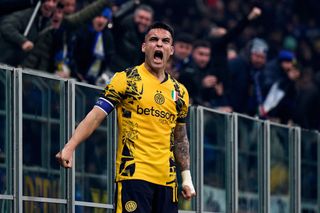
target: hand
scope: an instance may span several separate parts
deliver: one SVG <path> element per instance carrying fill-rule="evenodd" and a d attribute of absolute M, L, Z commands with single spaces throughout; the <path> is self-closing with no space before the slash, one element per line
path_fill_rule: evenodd
<path fill-rule="evenodd" d="M 202 83 L 203 87 L 208 88 L 212 88 L 216 85 L 217 81 L 218 81 L 216 76 L 212 75 L 207 75 L 202 81 Z"/>
<path fill-rule="evenodd" d="M 183 185 L 182 194 L 184 199 L 189 200 L 193 197 L 196 196 L 196 192 L 193 190 L 191 190 L 189 186 L 185 185 L 184 187 Z"/>
<path fill-rule="evenodd" d="M 70 168 L 72 167 L 73 155 L 74 150 L 66 146 L 61 150 L 61 151 L 57 153 L 55 157 L 56 157 L 56 158 L 60 164 L 62 166 L 66 168 Z"/>
<path fill-rule="evenodd" d="M 217 83 L 214 87 L 216 92 L 218 96 L 222 96 L 224 93 L 224 88 L 222 83 Z"/>
<path fill-rule="evenodd" d="M 255 19 L 259 17 L 260 16 L 262 12 L 260 8 L 256 7 L 254 7 L 250 12 L 248 16 L 248 18 L 250 21 Z"/>
<path fill-rule="evenodd" d="M 34 45 L 33 42 L 32 42 L 28 40 L 24 42 L 21 47 L 23 51 L 27 52 L 33 49 Z"/>
<path fill-rule="evenodd" d="M 182 194 L 184 199 L 189 200 L 194 196 L 196 195 L 196 194 L 192 181 L 190 170 L 185 170 L 181 172 L 182 182 Z"/>
<path fill-rule="evenodd" d="M 55 71 L 55 74 L 60 77 L 63 78 L 70 78 L 71 72 L 71 71 L 67 65 L 63 63 L 62 63 L 57 66 L 61 69 Z"/>

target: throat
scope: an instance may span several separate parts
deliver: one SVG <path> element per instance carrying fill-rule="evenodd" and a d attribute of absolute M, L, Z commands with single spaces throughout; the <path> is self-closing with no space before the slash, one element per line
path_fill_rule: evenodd
<path fill-rule="evenodd" d="M 166 77 L 166 73 L 163 71 L 156 72 L 150 71 L 150 73 L 154 76 L 162 83 L 164 80 L 165 82 Z"/>
<path fill-rule="evenodd" d="M 148 72 L 150 73 L 160 81 L 161 83 L 165 81 L 167 77 L 166 73 L 164 69 L 157 69 L 153 68 L 146 63 L 145 62 L 145 67 L 146 67 Z"/>

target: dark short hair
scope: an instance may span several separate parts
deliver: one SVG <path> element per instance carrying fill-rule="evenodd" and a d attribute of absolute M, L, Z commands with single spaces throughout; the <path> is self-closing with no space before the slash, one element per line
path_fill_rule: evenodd
<path fill-rule="evenodd" d="M 199 47 L 204 47 L 212 49 L 211 48 L 211 46 L 209 41 L 205 40 L 196 40 L 193 44 L 193 49 L 195 49 Z"/>
<path fill-rule="evenodd" d="M 183 32 L 179 33 L 176 37 L 175 42 L 181 42 L 185 43 L 190 44 L 192 45 L 194 41 L 194 38 L 190 33 Z"/>
<path fill-rule="evenodd" d="M 172 38 L 174 37 L 174 32 L 173 28 L 169 25 L 163 22 L 154 22 L 148 29 L 146 32 L 147 35 L 151 30 L 156 29 L 163 29 L 167 31 L 171 34 Z"/>
<path fill-rule="evenodd" d="M 134 14 L 138 13 L 136 12 L 142 10 L 147 12 L 151 14 L 153 18 L 154 12 L 154 11 L 152 7 L 148 5 L 144 4 L 139 5 L 136 9 L 135 8 Z"/>

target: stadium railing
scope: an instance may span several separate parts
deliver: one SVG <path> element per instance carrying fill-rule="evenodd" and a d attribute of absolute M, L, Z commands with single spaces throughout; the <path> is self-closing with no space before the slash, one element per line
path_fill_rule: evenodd
<path fill-rule="evenodd" d="M 74 161 L 75 166 L 69 170 L 61 168 L 57 163 L 54 156 L 63 146 L 77 125 L 91 109 L 103 88 L 78 82 L 72 79 L 63 79 L 43 72 L 0 65 L 0 213 L 5 212 L 112 212 L 113 204 L 115 166 L 115 155 L 117 136 L 117 123 L 115 111 L 108 117 L 91 137 L 76 150 Z M 224 212 L 228 213 L 245 212 L 269 213 L 286 212 L 291 213 L 310 212 L 320 212 L 320 168 L 320 135 L 318 131 L 305 130 L 295 126 L 291 127 L 235 113 L 222 113 L 213 109 L 191 105 L 189 114 L 188 133 L 190 141 L 191 171 L 198 196 L 191 201 L 183 201 L 180 195 L 179 212 Z"/>

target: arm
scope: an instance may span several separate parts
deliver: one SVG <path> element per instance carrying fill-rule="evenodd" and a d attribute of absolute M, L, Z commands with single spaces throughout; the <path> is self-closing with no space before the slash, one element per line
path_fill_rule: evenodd
<path fill-rule="evenodd" d="M 41 31 L 39 34 L 34 47 L 26 57 L 22 63 L 21 66 L 33 69 L 42 70 L 48 72 L 50 71 L 50 63 L 52 62 L 51 58 L 53 57 L 53 49 L 51 48 L 53 39 L 53 30 L 50 26 Z"/>
<path fill-rule="evenodd" d="M 261 9 L 257 7 L 254 7 L 250 12 L 248 15 L 238 22 L 238 24 L 233 28 L 229 30 L 228 31 L 225 35 L 220 38 L 222 40 L 219 42 L 227 44 L 239 36 L 243 31 L 249 24 L 260 16 L 261 16 Z"/>
<path fill-rule="evenodd" d="M 97 101 L 94 108 L 90 111 L 84 120 L 79 124 L 71 138 L 61 151 L 56 155 L 56 157 L 62 166 L 68 168 L 72 167 L 72 156 L 74 151 L 79 144 L 83 141 L 87 139 L 100 124 L 106 116 L 113 110 L 115 106 L 121 102 L 121 98 L 125 93 L 127 84 L 126 83 L 126 72 L 121 72 L 115 74 L 111 81 L 106 87 L 101 96 Z"/>
<path fill-rule="evenodd" d="M 182 172 L 181 174 L 182 176 L 183 181 L 182 185 L 183 189 L 182 194 L 185 199 L 189 199 L 194 196 L 196 195 L 195 190 L 192 181 L 190 173 L 190 163 L 189 146 L 189 142 L 187 136 L 186 125 L 184 124 L 177 124 L 177 125 L 174 131 L 174 136 L 175 140 L 174 151 L 175 158 Z"/>
<path fill-rule="evenodd" d="M 106 113 L 104 112 L 100 109 L 96 107 L 94 107 L 81 122 L 76 129 L 72 137 L 60 152 L 56 154 L 56 157 L 59 162 L 63 167 L 67 168 L 71 168 L 72 164 L 72 161 L 73 153 L 76 148 L 80 143 L 88 138 L 100 124 L 106 116 Z"/>
<path fill-rule="evenodd" d="M 175 142 L 174 149 L 174 153 L 176 161 L 178 164 L 181 171 L 188 170 L 190 170 L 190 165 L 189 146 L 189 142 L 187 136 L 186 129 L 186 125 L 184 124 L 177 124 L 177 125 L 174 131 L 174 136 Z"/>
<path fill-rule="evenodd" d="M 135 7 L 136 6 L 140 4 L 140 1 L 138 0 L 133 0 L 123 3 L 118 11 L 114 13 L 113 18 L 114 22 L 120 20 L 125 17 L 132 12 L 133 12 L 133 11 Z"/>
<path fill-rule="evenodd" d="M 111 3 L 109 1 L 105 0 L 98 0 L 85 7 L 81 10 L 73 14 L 69 15 L 64 19 L 63 20 L 63 25 L 67 25 L 67 27 L 75 28 L 75 29 L 81 26 L 82 25 L 86 24 L 91 21 L 92 21 L 93 18 L 101 14 L 101 13 L 105 8 L 106 7 L 110 7 L 111 5 Z"/>
<path fill-rule="evenodd" d="M 6 41 L 16 45 L 17 46 L 22 48 L 22 46 L 28 39 L 23 35 L 23 31 L 24 31 L 28 23 L 28 21 L 31 15 L 32 11 L 33 10 L 29 9 L 27 10 L 19 11 L 5 17 L 2 21 L 0 27 L 0 32 L 3 36 L 3 37 Z"/>
<path fill-rule="evenodd" d="M 124 19 L 132 14 L 133 14 L 135 7 L 140 4 L 140 1 L 138 0 L 131 0 L 121 5 L 118 11 L 116 11 L 113 15 L 112 21 L 113 25 L 112 29 L 113 33 L 113 35 L 120 35 L 124 33 L 127 29 L 123 29 L 126 27 L 123 27 L 123 20 L 126 20 Z M 114 39 L 117 40 L 117 38 Z"/>

